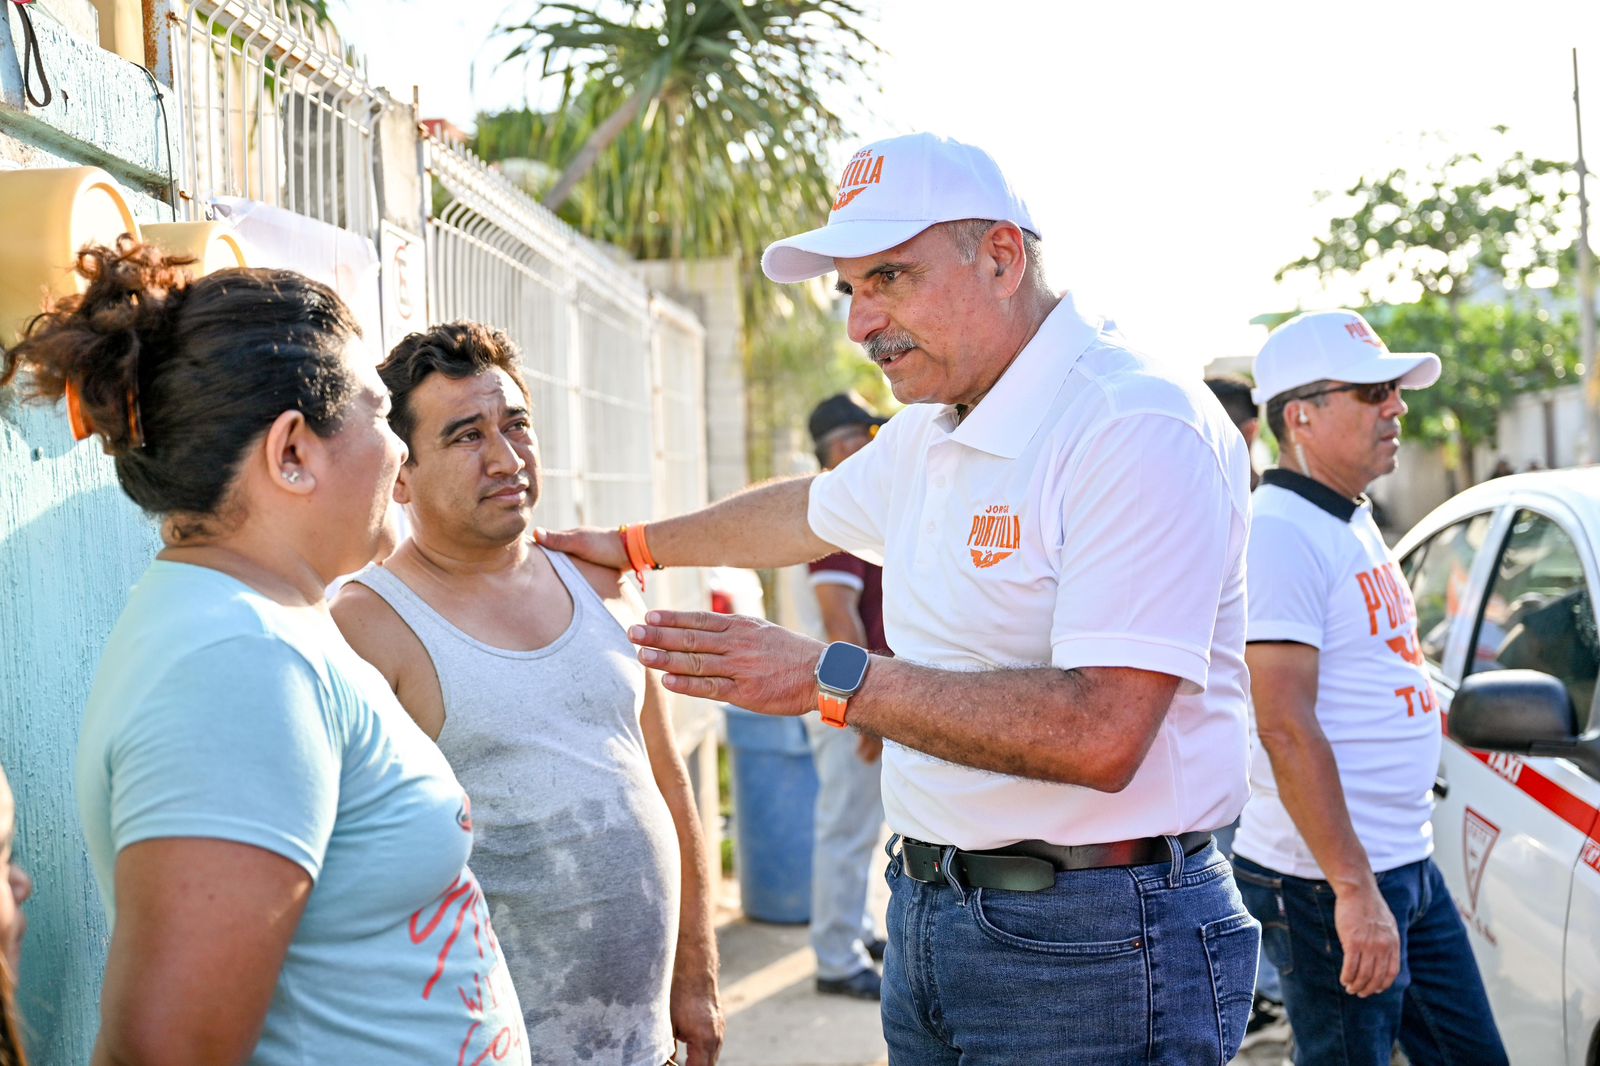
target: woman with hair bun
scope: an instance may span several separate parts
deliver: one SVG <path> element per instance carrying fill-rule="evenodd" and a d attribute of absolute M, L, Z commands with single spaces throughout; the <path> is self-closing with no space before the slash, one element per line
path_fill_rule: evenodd
<path fill-rule="evenodd" d="M 125 493 L 160 521 L 164 548 L 135 587 L 103 653 L 85 714 L 77 759 L 77 794 L 92 861 L 112 928 L 95 1064 L 339 1064 L 378 1066 L 412 1062 L 530 1062 L 521 1013 L 477 884 L 466 864 L 472 840 L 470 805 L 442 755 L 401 708 L 381 676 L 348 648 L 329 618 L 323 588 L 373 558 L 405 446 L 387 427 L 388 396 L 351 314 L 331 289 L 287 270 L 228 270 L 190 281 L 180 261 L 125 238 L 115 247 L 84 248 L 77 267 L 88 288 L 38 317 L 4 359 L 1 385 L 26 365 L 32 393 L 46 400 L 65 396 L 76 431 L 100 436 Z"/>

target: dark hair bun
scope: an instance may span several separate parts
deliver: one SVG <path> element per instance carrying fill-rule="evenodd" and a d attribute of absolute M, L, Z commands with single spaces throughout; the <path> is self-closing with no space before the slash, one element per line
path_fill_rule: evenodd
<path fill-rule="evenodd" d="M 71 390 L 79 414 L 104 441 L 125 493 L 148 513 L 183 518 L 172 530 L 201 530 L 218 514 L 247 451 L 284 411 L 301 411 L 313 431 L 325 437 L 335 434 L 360 387 L 344 355 L 361 328 L 335 291 L 293 271 L 255 268 L 224 269 L 191 280 L 182 268 L 191 263 L 125 237 L 113 248 L 93 245 L 82 250 L 75 268 L 87 284 L 83 293 L 62 299 L 32 321 L 21 340 L 0 361 L 1 386 L 25 363 L 30 371 L 27 388 L 34 397 L 54 401 Z"/>
<path fill-rule="evenodd" d="M 62 396 L 70 386 L 90 427 L 104 439 L 106 452 L 119 456 L 139 444 L 136 412 L 142 361 L 160 358 L 170 332 L 171 317 L 190 281 L 184 267 L 195 261 L 191 258 L 165 256 L 158 248 L 123 235 L 113 247 L 90 245 L 80 249 L 74 271 L 87 283 L 84 292 L 59 299 L 29 322 L 19 343 L 6 352 L 0 384 L 8 383 L 24 362 L 31 369 L 30 394 L 51 401 Z"/>

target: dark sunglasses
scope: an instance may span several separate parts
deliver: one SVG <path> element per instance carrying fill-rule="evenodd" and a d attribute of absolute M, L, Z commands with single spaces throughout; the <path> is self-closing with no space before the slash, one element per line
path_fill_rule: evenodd
<path fill-rule="evenodd" d="M 1401 384 L 1400 378 L 1387 382 L 1350 384 L 1335 386 L 1304 394 L 1298 399 L 1310 399 L 1335 393 L 1350 392 L 1360 403 L 1376 406 L 1385 403 L 1390 396 L 1399 391 Z"/>

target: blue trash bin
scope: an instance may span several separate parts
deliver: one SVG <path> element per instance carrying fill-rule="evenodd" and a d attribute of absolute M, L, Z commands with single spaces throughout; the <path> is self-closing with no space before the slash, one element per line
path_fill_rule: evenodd
<path fill-rule="evenodd" d="M 805 924 L 810 918 L 812 847 L 818 781 L 803 720 L 792 717 L 769 717 L 725 704 L 727 735 L 731 758 L 736 865 L 745 915 L 753 920 L 782 924 Z"/>

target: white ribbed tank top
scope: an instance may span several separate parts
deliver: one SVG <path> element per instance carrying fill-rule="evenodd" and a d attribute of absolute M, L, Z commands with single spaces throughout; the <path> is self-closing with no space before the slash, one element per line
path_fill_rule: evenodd
<path fill-rule="evenodd" d="M 562 553 L 545 550 L 573 603 L 571 624 L 553 643 L 531 652 L 500 649 L 476 640 L 445 619 L 393 573 L 374 565 L 353 578 L 384 598 L 415 633 L 432 659 L 442 690 L 445 720 L 438 743 L 472 801 L 474 868 L 491 908 L 491 917 L 523 1008 L 535 1064 L 661 1066 L 674 1052 L 668 1000 L 679 916 L 680 872 L 675 826 L 651 771 L 640 722 L 645 672 L 623 630 L 585 579 Z"/>

